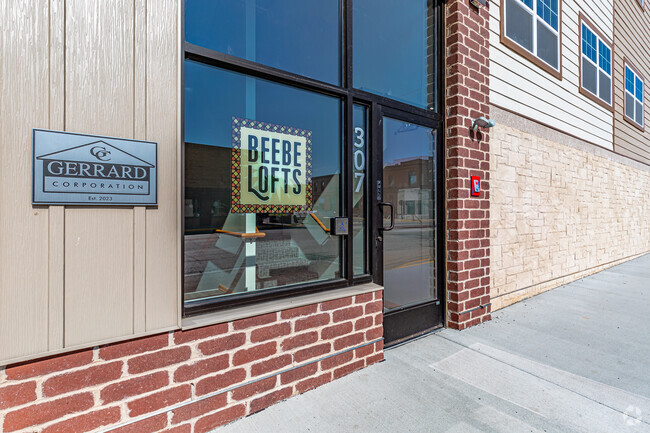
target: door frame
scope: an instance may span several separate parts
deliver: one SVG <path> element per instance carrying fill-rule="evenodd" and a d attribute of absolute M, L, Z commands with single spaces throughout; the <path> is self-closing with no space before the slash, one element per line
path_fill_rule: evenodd
<path fill-rule="evenodd" d="M 369 238 L 372 261 L 372 273 L 375 283 L 384 286 L 384 264 L 383 241 L 378 241 L 383 234 L 383 212 L 379 204 L 383 198 L 384 181 L 383 176 L 383 118 L 387 117 L 431 128 L 438 133 L 434 151 L 436 161 L 434 182 L 436 186 L 434 197 L 435 217 L 435 225 L 434 230 L 436 238 L 435 249 L 437 296 L 436 300 L 398 308 L 384 314 L 384 345 L 388 347 L 430 332 L 444 326 L 446 309 L 446 254 L 445 229 L 446 225 L 445 210 L 444 131 L 443 122 L 437 119 L 379 104 L 373 103 L 371 109 L 370 128 L 371 132 L 370 143 L 371 156 L 369 189 L 370 195 L 370 218 L 372 229 Z"/>

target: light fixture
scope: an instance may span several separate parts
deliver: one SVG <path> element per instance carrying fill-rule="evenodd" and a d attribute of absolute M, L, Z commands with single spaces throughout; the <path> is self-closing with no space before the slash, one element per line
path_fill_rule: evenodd
<path fill-rule="evenodd" d="M 470 4 L 477 8 L 481 7 L 482 6 L 486 6 L 487 2 L 487 0 L 469 0 Z"/>
<path fill-rule="evenodd" d="M 477 131 L 479 127 L 488 129 L 493 127 L 497 124 L 494 120 L 488 119 L 484 117 L 479 117 L 473 121 L 472 127 L 472 131 L 476 132 Z"/>

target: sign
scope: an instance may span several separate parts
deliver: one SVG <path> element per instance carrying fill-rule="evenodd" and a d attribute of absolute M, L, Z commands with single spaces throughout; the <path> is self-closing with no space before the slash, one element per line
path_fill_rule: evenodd
<path fill-rule="evenodd" d="M 480 196 L 480 177 L 476 176 L 471 176 L 471 195 L 474 196 Z"/>
<path fill-rule="evenodd" d="M 285 213 L 312 211 L 311 150 L 311 142 L 312 132 L 289 126 L 284 126 L 234 117 L 233 122 L 232 181 L 232 213 Z"/>
<path fill-rule="evenodd" d="M 32 140 L 33 153 L 32 168 L 32 204 L 95 205 L 157 205 L 157 143 L 38 129 L 34 129 Z"/>

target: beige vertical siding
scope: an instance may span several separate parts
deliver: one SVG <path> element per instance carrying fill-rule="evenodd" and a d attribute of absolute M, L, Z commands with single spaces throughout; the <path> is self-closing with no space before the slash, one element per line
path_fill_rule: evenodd
<path fill-rule="evenodd" d="M 614 39 L 615 49 L 614 53 L 615 83 L 615 93 L 614 144 L 616 152 L 630 157 L 644 163 L 650 164 L 650 131 L 647 126 L 650 119 L 647 87 L 650 83 L 650 58 L 648 51 L 650 44 L 650 4 L 647 0 L 645 10 L 640 7 L 637 0 L 615 0 L 614 29 Z M 625 120 L 624 115 L 624 99 L 625 91 L 624 76 L 625 59 L 645 77 L 644 88 L 644 122 L 646 126 L 645 131 L 640 130 Z"/>
<path fill-rule="evenodd" d="M 180 281 L 179 208 L 180 189 L 179 92 L 179 0 L 42 0 L 26 2 L 0 2 L 0 25 L 2 29 L 0 75 L 0 179 L 3 185 L 0 202 L 0 364 L 60 351 L 178 327 Z M 115 208 L 46 206 L 32 207 L 31 202 L 31 128 L 42 128 L 155 141 L 159 143 L 159 207 L 122 207 Z"/>

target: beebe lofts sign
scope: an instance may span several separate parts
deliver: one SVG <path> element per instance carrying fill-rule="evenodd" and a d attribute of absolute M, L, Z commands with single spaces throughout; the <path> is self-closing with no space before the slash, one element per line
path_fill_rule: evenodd
<path fill-rule="evenodd" d="M 157 205 L 157 143 L 149 142 L 46 130 L 33 129 L 33 161 L 32 204 L 95 205 Z"/>
<path fill-rule="evenodd" d="M 312 164 L 311 153 L 311 144 L 312 132 L 294 127 L 284 126 L 235 117 L 233 123 L 232 182 L 232 211 L 236 213 L 286 213 L 312 210 L 312 196 L 311 173 Z"/>

